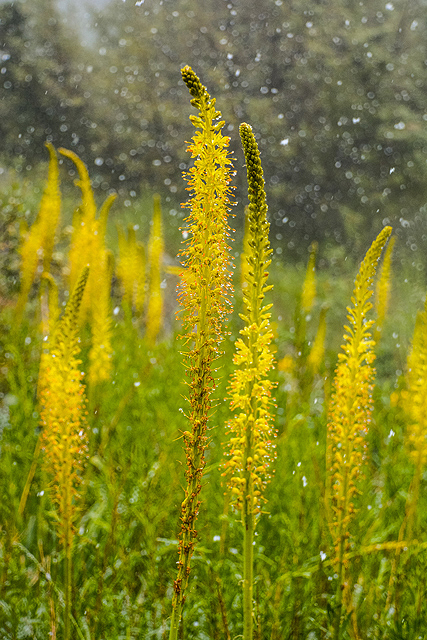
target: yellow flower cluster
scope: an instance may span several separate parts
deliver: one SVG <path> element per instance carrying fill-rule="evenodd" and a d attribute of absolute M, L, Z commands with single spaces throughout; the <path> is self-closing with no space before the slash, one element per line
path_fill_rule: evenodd
<path fill-rule="evenodd" d="M 411 421 L 407 434 L 407 444 L 415 467 L 421 470 L 427 463 L 427 415 L 426 408 L 427 386 L 427 298 L 423 312 L 418 314 L 413 340 L 412 350 L 408 360 L 408 371 L 407 376 L 408 388 L 406 394 L 402 394 L 403 406 Z"/>
<path fill-rule="evenodd" d="M 248 269 L 249 271 L 248 257 L 250 253 L 249 240 L 250 240 L 249 233 L 249 211 L 247 207 L 245 210 L 244 237 L 243 238 L 243 249 L 241 253 L 240 260 L 240 281 L 242 292 L 248 285 L 247 281 Z"/>
<path fill-rule="evenodd" d="M 270 477 L 270 466 L 275 457 L 271 407 L 272 403 L 271 393 L 274 383 L 267 377 L 274 364 L 274 357 L 270 347 L 274 337 L 269 322 L 271 305 L 263 305 L 264 294 L 271 288 L 267 283 L 271 251 L 268 237 L 269 229 L 263 174 L 258 146 L 250 126 L 244 123 L 239 127 L 247 167 L 249 200 L 246 279 L 247 285 L 243 290 L 245 312 L 241 316 L 246 326 L 240 331 L 241 337 L 236 342 L 236 353 L 233 360 L 235 368 L 230 379 L 229 393 L 231 410 L 235 415 L 228 425 L 231 437 L 228 443 L 228 458 L 224 465 L 224 473 L 237 507 L 243 510 L 243 518 L 259 514 L 265 486 Z"/>
<path fill-rule="evenodd" d="M 145 298 L 145 268 L 146 266 L 144 246 L 136 240 L 136 236 L 135 229 L 129 224 L 127 236 L 121 227 L 117 227 L 118 234 L 119 260 L 117 267 L 117 276 L 121 282 L 123 290 L 123 300 L 129 312 L 134 308 L 137 315 L 141 315 L 143 310 Z"/>
<path fill-rule="evenodd" d="M 392 237 L 386 249 L 379 275 L 376 288 L 375 305 L 377 314 L 376 331 L 375 336 L 377 341 L 379 340 L 388 308 L 390 295 L 391 281 L 391 259 L 396 237 Z"/>
<path fill-rule="evenodd" d="M 149 293 L 146 322 L 146 336 L 149 343 L 154 344 L 162 326 L 163 318 L 163 295 L 161 287 L 161 272 L 163 260 L 164 246 L 161 209 L 160 196 L 154 195 L 154 209 L 152 223 L 148 245 L 149 283 Z"/>
<path fill-rule="evenodd" d="M 89 268 L 85 267 L 51 342 L 51 347 L 48 353 L 44 354 L 40 385 L 41 399 L 42 447 L 44 451 L 44 465 L 46 472 L 51 478 L 51 484 L 53 488 L 53 499 L 58 509 L 58 523 L 59 536 L 64 545 L 70 546 L 77 511 L 76 507 L 83 468 L 87 457 L 87 429 L 86 425 L 84 388 L 80 369 L 79 348 L 77 333 L 79 309 L 88 277 Z"/>
<path fill-rule="evenodd" d="M 77 278 L 86 262 L 90 264 L 91 269 L 86 292 L 82 301 L 82 309 L 81 318 L 83 322 L 90 317 L 92 332 L 92 347 L 89 355 L 90 363 L 88 378 L 92 386 L 110 378 L 112 368 L 111 359 L 112 349 L 111 340 L 110 293 L 112 273 L 112 264 L 105 246 L 105 236 L 107 220 L 110 208 L 116 197 L 111 194 L 101 206 L 98 219 L 96 216 L 97 210 L 87 168 L 78 156 L 74 152 L 64 149 L 59 149 L 60 153 L 74 162 L 79 174 L 79 179 L 75 183 L 81 189 L 82 197 L 82 202 L 81 206 L 74 215 L 72 245 L 69 253 L 70 267 L 70 288 L 73 288 Z"/>
<path fill-rule="evenodd" d="M 47 184 L 41 201 L 37 219 L 25 237 L 20 250 L 22 260 L 21 269 L 21 288 L 16 310 L 16 314 L 19 322 L 22 315 L 23 310 L 40 262 L 44 273 L 49 273 L 56 230 L 59 222 L 61 203 L 59 173 L 57 156 L 54 147 L 48 142 L 46 145 L 50 158 Z"/>
<path fill-rule="evenodd" d="M 372 409 L 372 389 L 375 371 L 372 365 L 375 358 L 373 350 L 374 343 L 370 331 L 375 320 L 369 320 L 367 316 L 372 307 L 370 299 L 373 293 L 372 286 L 375 270 L 383 248 L 392 231 L 391 227 L 384 227 L 368 251 L 358 273 L 352 298 L 352 306 L 347 308 L 349 324 L 345 328 L 343 351 L 338 357 L 328 421 L 328 462 L 330 478 L 330 495 L 334 543 L 336 552 L 336 561 L 339 566 L 339 574 L 344 568 L 344 552 L 348 550 L 349 524 L 354 512 L 354 498 L 358 492 L 357 483 L 366 454 L 366 443 L 365 438 L 369 423 Z"/>
<path fill-rule="evenodd" d="M 307 358 L 307 364 L 312 374 L 317 374 L 321 368 L 324 361 L 326 332 L 326 317 L 327 309 L 322 307 L 320 313 L 318 329 L 309 354 Z"/>
<path fill-rule="evenodd" d="M 191 430 L 184 433 L 185 452 L 187 463 L 185 496 L 181 506 L 181 530 L 179 536 L 178 574 L 174 584 L 173 609 L 170 636 L 171 640 L 176 640 L 196 536 L 195 523 L 198 514 L 202 475 L 205 464 L 204 452 L 207 444 L 206 431 L 211 404 L 210 397 L 216 385 L 211 365 L 219 357 L 219 346 L 225 336 L 224 323 L 231 306 L 228 297 L 231 291 L 230 255 L 228 243 L 229 232 L 228 219 L 230 203 L 230 182 L 234 173 L 228 150 L 229 139 L 220 133 L 224 123 L 219 120 L 221 113 L 215 109 L 215 103 L 192 69 L 187 66 L 181 70 L 182 77 L 192 96 L 191 104 L 198 109 L 198 116 L 189 116 L 197 131 L 187 149 L 195 163 L 185 175 L 191 199 L 184 205 L 191 211 L 186 219 L 186 244 L 181 256 L 183 260 L 183 274 L 180 287 L 179 298 L 183 313 L 184 357 L 189 379 L 188 388 Z"/>
<path fill-rule="evenodd" d="M 223 121 L 215 122 L 222 116 L 215 108 L 215 102 L 189 66 L 182 69 L 182 76 L 193 98 L 190 103 L 199 110 L 199 116 L 189 116 L 197 130 L 188 149 L 195 163 L 185 175 L 191 198 L 183 205 L 192 211 L 186 220 L 186 232 L 189 237 L 182 255 L 184 268 L 189 275 L 183 279 L 180 297 L 180 303 L 185 311 L 183 321 L 189 342 L 192 342 L 194 327 L 200 325 L 200 318 L 206 317 L 206 325 L 202 330 L 210 346 L 223 340 L 222 326 L 230 307 L 228 300 L 231 289 L 230 259 L 228 243 L 229 231 L 227 219 L 229 214 L 231 189 L 230 182 L 234 173 L 228 150 L 229 138 L 222 135 Z"/>
<path fill-rule="evenodd" d="M 228 442 L 228 458 L 224 465 L 224 472 L 228 477 L 228 483 L 237 508 L 242 509 L 244 500 L 250 495 L 249 509 L 255 514 L 260 514 L 261 503 L 266 485 L 271 476 L 270 470 L 271 464 L 275 457 L 271 409 L 272 402 L 271 393 L 274 383 L 266 378 L 274 363 L 274 358 L 269 349 L 273 336 L 270 330 L 260 331 L 260 326 L 255 323 L 241 330 L 242 337 L 236 341 L 236 354 L 233 361 L 236 368 L 231 377 L 229 393 L 231 399 L 230 407 L 235 416 L 227 426 L 232 435 Z"/>

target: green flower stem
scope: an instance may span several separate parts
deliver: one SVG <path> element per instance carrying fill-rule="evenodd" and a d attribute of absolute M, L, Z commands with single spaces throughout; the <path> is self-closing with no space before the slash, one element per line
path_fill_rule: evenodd
<path fill-rule="evenodd" d="M 328 481 L 327 485 L 329 516 L 335 552 L 334 565 L 337 576 L 334 619 L 330 631 L 334 640 L 339 640 L 342 635 L 343 616 L 351 611 L 345 554 L 350 550 L 349 540 L 351 533 L 351 525 L 355 511 L 354 500 L 360 491 L 359 484 L 367 448 L 366 440 L 372 411 L 372 392 L 375 376 L 373 364 L 375 358 L 374 347 L 375 343 L 370 332 L 375 320 L 368 318 L 371 310 L 372 284 L 380 255 L 392 231 L 391 227 L 384 227 L 366 254 L 356 277 L 351 306 L 347 307 L 347 315 L 348 325 L 345 325 L 343 352 L 339 354 L 328 417 L 328 446 L 327 451 Z"/>
<path fill-rule="evenodd" d="M 244 541 L 243 552 L 244 556 L 243 585 L 243 640 L 252 640 L 253 636 L 253 566 L 254 562 L 253 557 L 253 546 L 255 525 L 253 509 L 253 482 L 249 477 L 247 487 L 248 487 L 247 496 L 243 503 L 242 517 L 244 532 Z"/>
<path fill-rule="evenodd" d="M 67 516 L 64 520 L 65 536 L 65 559 L 64 572 L 65 594 L 64 632 L 64 640 L 70 640 L 70 626 L 71 614 L 72 592 L 72 535 L 70 518 Z"/>

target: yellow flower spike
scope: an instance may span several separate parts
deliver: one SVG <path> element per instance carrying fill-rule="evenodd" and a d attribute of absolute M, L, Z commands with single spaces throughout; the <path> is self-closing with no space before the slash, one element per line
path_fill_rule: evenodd
<path fill-rule="evenodd" d="M 92 283 L 97 289 L 97 295 L 96 300 L 91 300 L 92 312 L 92 320 L 91 324 L 92 338 L 91 336 L 92 343 L 89 355 L 89 363 L 88 380 L 92 388 L 97 384 L 110 379 L 112 368 L 111 322 L 111 301 L 110 292 L 112 276 L 112 263 L 107 252 L 101 246 L 98 251 L 99 258 L 93 269 L 95 273 Z"/>
<path fill-rule="evenodd" d="M 62 148 L 58 151 L 64 156 L 72 160 L 76 167 L 80 178 L 74 182 L 81 190 L 82 200 L 80 208 L 75 214 L 73 220 L 73 235 L 69 255 L 70 267 L 69 288 L 73 288 L 76 279 L 84 264 L 89 263 L 91 269 L 84 297 L 81 303 L 81 310 L 80 317 L 82 324 L 90 318 L 92 331 L 92 343 L 89 355 L 90 364 L 88 377 L 91 387 L 109 378 L 111 373 L 111 356 L 112 352 L 111 339 L 110 295 L 112 271 L 107 251 L 105 245 L 105 236 L 107 220 L 110 209 L 116 197 L 115 193 L 108 196 L 100 209 L 98 219 L 94 196 L 87 168 L 80 158 L 72 151 Z"/>
<path fill-rule="evenodd" d="M 92 265 L 91 260 L 93 253 L 92 245 L 95 231 L 96 205 L 87 168 L 81 159 L 72 151 L 60 147 L 59 153 L 73 161 L 77 169 L 79 175 L 79 179 L 75 180 L 75 184 L 81 189 L 82 199 L 81 205 L 75 214 L 73 220 L 73 233 L 69 257 L 70 266 L 69 285 L 72 291 L 84 265 L 88 262 Z M 82 315 L 85 315 L 84 307 L 88 305 L 90 297 L 89 292 L 91 288 L 89 283 L 88 289 L 82 309 Z"/>
<path fill-rule="evenodd" d="M 69 624 L 71 608 L 71 572 L 72 550 L 76 519 L 78 514 L 77 503 L 82 476 L 87 457 L 87 427 L 85 417 L 85 406 L 84 389 L 81 379 L 78 336 L 77 332 L 80 307 L 89 272 L 89 268 L 85 267 L 78 281 L 75 289 L 67 305 L 66 310 L 52 338 L 49 352 L 43 356 L 41 367 L 40 395 L 42 432 L 41 436 L 45 471 L 51 479 L 50 485 L 53 499 L 58 514 L 57 523 L 59 538 L 65 549 L 65 595 L 64 638 L 69 638 L 70 634 Z"/>
<path fill-rule="evenodd" d="M 424 310 L 417 315 L 411 349 L 407 363 L 406 384 L 407 388 L 401 391 L 401 404 L 409 419 L 405 440 L 409 455 L 414 467 L 413 477 L 409 489 L 405 507 L 405 514 L 398 534 L 398 545 L 404 541 L 406 546 L 416 534 L 417 512 L 421 484 L 424 471 L 427 464 L 427 415 L 426 408 L 427 386 L 427 298 L 426 298 Z M 399 608 L 400 586 L 396 576 L 400 560 L 401 548 L 397 546 L 392 564 L 387 599 L 387 609 L 393 604 Z M 399 401 L 399 395 L 395 393 L 396 398 L 395 402 Z"/>
<path fill-rule="evenodd" d="M 117 276 L 121 282 L 123 293 L 123 301 L 129 312 L 134 310 L 138 316 L 141 316 L 144 308 L 145 298 L 145 289 L 146 279 L 145 274 L 146 266 L 145 251 L 143 245 L 136 240 L 135 230 L 132 225 L 128 225 L 128 231 L 127 238 L 123 229 L 117 224 L 119 251 L 119 261 L 117 267 Z"/>
<path fill-rule="evenodd" d="M 79 175 L 79 179 L 75 180 L 75 184 L 79 187 L 82 193 L 82 206 L 85 212 L 85 216 L 86 220 L 89 224 L 95 220 L 96 216 L 96 205 L 89 175 L 87 168 L 83 162 L 78 156 L 77 154 L 70 150 L 61 147 L 58 152 L 65 157 L 69 158 L 75 165 Z"/>
<path fill-rule="evenodd" d="M 51 335 L 58 319 L 60 312 L 58 297 L 58 288 L 55 280 L 51 274 L 47 272 L 43 272 L 41 278 L 41 283 L 46 292 L 46 295 L 41 294 L 42 328 L 42 333 L 44 337 Z"/>
<path fill-rule="evenodd" d="M 163 293 L 161 287 L 161 273 L 164 249 L 160 196 L 155 195 L 153 199 L 154 209 L 152 223 L 148 245 L 149 294 L 146 322 L 146 336 L 149 343 L 154 344 L 161 330 L 163 318 Z"/>
<path fill-rule="evenodd" d="M 97 384 L 110 379 L 112 368 L 111 321 L 111 298 L 110 294 L 113 269 L 112 254 L 105 248 L 105 239 L 107 219 L 111 207 L 116 198 L 116 194 L 112 194 L 106 198 L 100 209 L 99 218 L 94 222 L 93 229 L 92 251 L 91 262 L 91 273 L 88 283 L 90 290 L 90 307 L 91 317 L 92 343 L 89 355 L 89 363 L 88 379 L 92 388 Z"/>
<path fill-rule="evenodd" d="M 326 330 L 326 317 L 327 309 L 323 307 L 320 312 L 319 323 L 316 335 L 311 349 L 307 359 L 307 364 L 313 374 L 317 374 L 320 370 L 324 361 Z"/>
<path fill-rule="evenodd" d="M 274 358 L 271 348 L 273 337 L 269 322 L 271 304 L 263 306 L 264 295 L 271 287 L 267 285 L 268 268 L 272 251 L 268 240 L 269 226 L 263 174 L 258 147 L 251 127 L 244 122 L 239 128 L 247 169 L 249 203 L 248 218 L 247 262 L 248 268 L 245 274 L 247 286 L 243 290 L 245 328 L 240 331 L 241 337 L 236 342 L 236 353 L 233 361 L 235 369 L 230 378 L 229 393 L 231 411 L 241 413 L 229 422 L 228 429 L 232 437 L 228 444 L 228 460 L 223 464 L 232 501 L 237 509 L 241 510 L 244 533 L 244 570 L 243 591 L 244 639 L 251 640 L 253 635 L 252 597 L 253 593 L 253 540 L 256 521 L 260 514 L 266 485 L 270 478 L 270 467 L 275 458 L 274 437 L 271 390 L 274 385 L 267 377 L 274 364 Z M 232 464 L 232 475 L 230 475 L 230 459 L 236 461 L 235 441 L 237 437 L 241 449 L 237 465 Z M 262 451 L 265 464 L 254 466 L 256 451 Z"/>
<path fill-rule="evenodd" d="M 211 406 L 211 396 L 217 384 L 213 374 L 213 364 L 220 354 L 219 348 L 224 336 L 224 324 L 231 307 L 229 299 L 232 290 L 228 222 L 231 190 L 230 182 L 234 173 L 228 150 L 229 139 L 220 133 L 224 122 L 218 121 L 221 114 L 215 108 L 215 103 L 192 69 L 187 66 L 180 71 L 192 97 L 191 104 L 198 109 L 198 116 L 192 116 L 191 120 L 197 131 L 187 149 L 195 163 L 185 175 L 191 199 L 184 205 L 190 210 L 186 222 L 187 239 L 181 255 L 183 262 L 183 272 L 179 292 L 179 299 L 183 314 L 182 322 L 183 328 L 184 360 L 189 378 L 188 387 L 192 433 L 191 441 L 184 439 L 187 464 L 185 498 L 182 504 L 179 546 L 178 574 L 174 584 L 173 608 L 170 631 L 170 640 L 177 640 L 182 609 L 196 537 L 195 522 L 199 509 L 199 498 L 203 469 L 205 465 L 204 451 L 207 445 L 206 429 Z"/>
<path fill-rule="evenodd" d="M 142 315 L 144 307 L 146 294 L 145 289 L 146 281 L 145 274 L 146 260 L 144 247 L 139 241 L 136 245 L 136 249 L 135 262 L 136 266 L 135 271 L 136 275 L 135 290 L 135 309 L 138 316 Z"/>
<path fill-rule="evenodd" d="M 37 218 L 30 230 L 26 235 L 20 250 L 22 260 L 21 267 L 21 287 L 16 309 L 17 319 L 19 323 L 41 258 L 42 256 L 43 272 L 48 273 L 50 269 L 56 230 L 59 224 L 61 203 L 59 173 L 57 154 L 54 148 L 50 143 L 46 143 L 50 158 L 47 184 L 43 194 Z"/>
<path fill-rule="evenodd" d="M 294 360 L 292 356 L 288 354 L 278 361 L 277 367 L 279 371 L 281 371 L 284 373 L 292 373 L 294 369 L 295 365 Z"/>
<path fill-rule="evenodd" d="M 316 283 L 315 264 L 318 245 L 318 242 L 313 242 L 310 249 L 310 254 L 302 290 L 301 303 L 301 309 L 306 315 L 310 312 L 314 303 L 316 295 Z"/>
<path fill-rule="evenodd" d="M 133 303 L 134 281 L 134 270 L 133 257 L 134 249 L 136 242 L 134 228 L 129 224 L 127 238 L 123 228 L 118 224 L 116 225 L 118 237 L 119 260 L 116 269 L 116 274 L 120 282 L 123 295 L 123 301 L 131 311 Z"/>
<path fill-rule="evenodd" d="M 61 203 L 60 186 L 58 162 L 56 151 L 51 143 L 46 143 L 50 158 L 49 165 L 48 185 L 42 199 L 39 216 L 41 224 L 43 228 L 43 270 L 49 273 L 54 245 L 55 233 L 59 223 Z"/>
<path fill-rule="evenodd" d="M 250 249 L 249 242 L 250 238 L 249 225 L 249 220 L 248 209 L 245 208 L 244 228 L 243 249 L 240 258 L 240 272 L 241 286 L 242 290 L 248 286 L 247 279 L 248 273 L 250 268 L 248 260 L 250 253 Z"/>
<path fill-rule="evenodd" d="M 117 194 L 113 193 L 108 196 L 103 203 L 99 211 L 99 215 L 96 230 L 97 230 L 97 234 L 102 241 L 105 241 L 106 232 L 108 217 L 111 207 L 117 198 Z"/>
<path fill-rule="evenodd" d="M 327 506 L 333 514 L 329 519 L 331 525 L 336 556 L 336 571 L 338 575 L 336 598 L 337 615 L 334 624 L 334 640 L 339 637 L 343 604 L 343 587 L 346 583 L 346 573 L 345 556 L 348 524 L 355 510 L 350 506 L 354 497 L 358 492 L 357 482 L 362 473 L 362 467 L 366 457 L 366 443 L 364 437 L 367 431 L 372 410 L 372 390 L 374 382 L 375 371 L 372 366 L 375 356 L 373 349 L 374 343 L 370 331 L 374 321 L 366 319 L 372 307 L 370 299 L 373 295 L 372 286 L 377 264 L 383 248 L 392 232 L 391 227 L 384 227 L 366 254 L 356 278 L 351 307 L 347 307 L 347 318 L 350 324 L 345 326 L 343 353 L 339 354 L 328 417 L 328 465 Z"/>
<path fill-rule="evenodd" d="M 389 303 L 391 283 L 391 260 L 395 242 L 395 235 L 390 240 L 385 252 L 376 286 L 375 307 L 377 315 L 376 330 L 375 335 L 377 343 L 380 338 Z"/>

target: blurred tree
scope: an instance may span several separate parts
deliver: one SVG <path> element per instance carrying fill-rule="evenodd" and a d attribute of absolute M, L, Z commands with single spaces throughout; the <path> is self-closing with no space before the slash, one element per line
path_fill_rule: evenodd
<path fill-rule="evenodd" d="M 301 0 L 206 0 L 202 7 L 193 0 L 146 0 L 142 4 L 113 0 L 89 20 L 94 26 L 85 48 L 70 46 L 58 21 L 50 26 L 45 3 L 34 0 L 32 10 L 40 19 L 28 18 L 32 11 L 20 3 L 8 6 L 0 31 L 7 34 L 5 77 L 10 98 L 2 101 L 0 127 L 8 146 L 28 155 L 30 142 L 36 134 L 26 131 L 37 123 L 40 138 L 48 126 L 54 136 L 72 136 L 68 146 L 79 137 L 76 150 L 91 168 L 95 187 L 136 190 L 145 184 L 157 191 L 165 188 L 183 200 L 185 193 L 179 170 L 186 170 L 190 158 L 185 156 L 183 142 L 189 134 L 188 108 L 178 69 L 185 64 L 193 66 L 217 97 L 237 156 L 237 168 L 243 164 L 237 133 L 239 122 L 249 121 L 257 132 L 267 185 L 274 245 L 286 254 L 304 254 L 313 240 L 320 242 L 320 252 L 344 244 L 347 250 L 365 248 L 365 235 L 370 236 L 389 220 L 412 249 L 427 245 L 425 168 L 427 157 L 427 144 L 425 99 L 427 46 L 425 0 L 372 0 L 368 3 L 345 0 L 318 0 L 309 5 Z M 244 173 L 238 171 L 236 197 L 245 203 Z M 10 113 L 18 111 L 23 124 L 11 122 Z M 30 28 L 35 43 L 28 41 Z M 243 219 L 235 222 L 243 230 Z M 38 79 L 27 82 L 27 75 Z"/>
<path fill-rule="evenodd" d="M 205 1 L 202 11 L 193 0 L 155 2 L 147 0 L 138 7 L 128 2 L 118 10 L 118 0 L 101 13 L 99 73 L 102 77 L 103 100 L 109 114 L 106 129 L 119 134 L 100 136 L 99 143 L 124 179 L 137 183 L 142 179 L 157 186 L 160 180 L 174 191 L 181 188 L 176 166 L 186 167 L 181 150 L 186 133 L 186 104 L 182 101 L 177 72 L 179 65 L 192 64 L 216 94 L 233 138 L 242 119 L 252 123 L 258 135 L 269 192 L 270 209 L 279 242 L 286 238 L 284 250 L 302 252 L 314 240 L 330 246 L 344 244 L 359 251 L 366 234 L 371 234 L 381 226 L 383 219 L 404 227 L 405 239 L 413 246 L 413 226 L 425 233 L 422 210 L 426 199 L 423 174 L 427 154 L 424 100 L 426 47 L 425 14 L 421 0 L 385 4 L 377 0 L 367 4 L 347 0 L 315 2 L 309 8 L 303 0 Z M 106 119 L 101 112 L 102 99 L 96 101 L 100 107 L 96 119 L 98 124 Z M 237 196 L 244 193 L 237 176 Z M 422 211 L 411 219 L 409 211 Z"/>
<path fill-rule="evenodd" d="M 56 146 L 75 147 L 81 138 L 87 141 L 90 135 L 85 126 L 86 105 L 78 83 L 83 78 L 77 71 L 76 53 L 72 46 L 72 35 L 63 28 L 54 0 L 33 3 L 13 2 L 3 5 L 0 26 L 0 45 L 2 64 L 2 94 L 0 102 L 0 153 L 7 157 L 20 156 L 29 163 L 37 158 L 45 158 L 44 141 L 49 140 Z"/>

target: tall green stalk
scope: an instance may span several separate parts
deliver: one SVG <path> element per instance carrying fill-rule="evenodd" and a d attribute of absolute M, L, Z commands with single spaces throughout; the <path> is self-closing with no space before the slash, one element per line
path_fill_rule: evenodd
<path fill-rule="evenodd" d="M 241 337 L 236 341 L 235 368 L 230 380 L 229 391 L 231 409 L 235 415 L 228 425 L 231 436 L 228 445 L 228 458 L 224 465 L 224 473 L 237 509 L 241 510 L 244 535 L 243 553 L 244 557 L 243 603 L 244 625 L 243 640 L 253 640 L 253 547 L 256 522 L 261 512 L 261 504 L 265 486 L 270 477 L 269 467 L 275 456 L 271 391 L 274 384 L 268 378 L 269 371 L 273 368 L 274 360 L 270 347 L 273 337 L 269 322 L 271 305 L 263 305 L 265 293 L 271 288 L 267 283 L 271 251 L 268 237 L 269 226 L 263 174 L 258 147 L 251 127 L 244 123 L 239 127 L 247 168 L 249 204 L 248 213 L 248 234 L 246 254 L 247 266 L 244 270 L 246 285 L 243 289 L 244 313 L 240 315 L 246 326 L 240 331 Z"/>
<path fill-rule="evenodd" d="M 188 149 L 194 161 L 194 165 L 185 176 L 191 196 L 185 206 L 190 209 L 186 228 L 188 239 L 183 254 L 183 270 L 180 291 L 180 302 L 183 309 L 183 324 L 184 358 L 189 380 L 188 384 L 189 418 L 191 429 L 183 434 L 187 463 L 185 496 L 181 506 L 181 528 L 179 536 L 179 550 L 178 571 L 174 586 L 170 635 L 170 640 L 177 640 L 178 633 L 190 570 L 190 563 L 197 537 L 195 526 L 200 504 L 199 497 L 205 460 L 204 454 L 207 444 L 206 430 L 211 406 L 211 395 L 216 385 L 212 365 L 220 354 L 219 346 L 224 338 L 224 323 L 231 306 L 228 298 L 231 288 L 230 257 L 228 243 L 229 229 L 227 221 L 230 203 L 230 182 L 233 172 L 228 150 L 229 139 L 221 134 L 223 122 L 217 122 L 221 114 L 215 108 L 215 103 L 190 66 L 182 69 L 182 77 L 192 96 L 191 104 L 199 110 L 198 116 L 189 116 L 197 130 Z"/>
<path fill-rule="evenodd" d="M 65 550 L 64 567 L 65 603 L 64 626 L 64 640 L 70 640 L 70 623 L 71 615 L 72 593 L 72 541 L 73 537 L 72 532 L 72 524 L 69 511 L 64 518 L 64 532 L 65 538 L 64 542 Z M 68 497 L 68 487 L 65 485 L 65 501 Z"/>
<path fill-rule="evenodd" d="M 252 640 L 253 636 L 253 546 L 255 526 L 253 511 L 249 509 L 249 503 L 253 495 L 253 484 L 249 479 L 248 486 L 248 498 L 244 501 L 242 519 L 244 532 L 243 555 L 244 560 L 243 575 L 243 621 L 244 625 L 243 630 L 243 636 L 244 640 Z"/>

